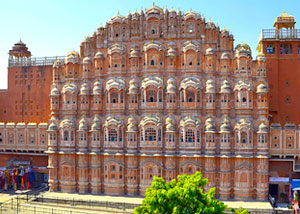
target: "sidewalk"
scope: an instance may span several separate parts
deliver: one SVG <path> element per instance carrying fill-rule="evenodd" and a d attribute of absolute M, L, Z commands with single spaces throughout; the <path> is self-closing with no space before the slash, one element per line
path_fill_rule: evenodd
<path fill-rule="evenodd" d="M 58 198 L 62 198 L 78 200 L 84 200 L 89 201 L 87 200 L 96 201 L 103 201 L 114 202 L 125 203 L 142 204 L 143 197 L 138 197 L 122 196 L 118 196 L 98 195 L 85 194 L 73 193 L 69 193 L 53 192 L 49 192 L 49 191 L 45 193 L 44 192 L 43 197 Z"/>
<path fill-rule="evenodd" d="M 103 201 L 114 202 L 125 203 L 142 204 L 142 202 L 144 198 L 142 197 L 119 196 L 97 195 L 85 194 L 71 193 L 51 192 L 47 192 L 43 194 L 44 197 L 57 198 L 63 198 L 71 200 L 71 199 L 78 200 L 84 200 L 89 201 L 87 200 L 96 201 Z M 255 200 L 251 201 L 240 201 L 230 200 L 228 201 L 222 201 L 229 207 L 233 208 L 237 208 L 241 207 L 246 208 L 249 210 L 274 210 L 268 201 L 264 202 L 256 201 Z"/>

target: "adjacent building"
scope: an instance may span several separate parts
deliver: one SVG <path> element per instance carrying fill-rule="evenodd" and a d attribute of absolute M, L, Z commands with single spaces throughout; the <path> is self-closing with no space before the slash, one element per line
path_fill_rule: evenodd
<path fill-rule="evenodd" d="M 300 142 L 299 129 L 300 117 L 299 108 L 300 102 L 299 97 L 300 83 L 299 79 L 300 67 L 300 30 L 295 28 L 295 18 L 285 13 L 276 18 L 274 25 L 274 29 L 263 29 L 258 48 L 259 52 L 264 54 L 267 60 L 266 68 L 270 89 L 269 98 L 270 102 L 269 109 L 269 119 L 271 124 L 270 129 L 269 156 L 270 194 L 280 201 L 288 201 L 289 197 L 290 182 L 294 179 L 299 179 L 300 165 L 299 154 L 300 156 Z"/>

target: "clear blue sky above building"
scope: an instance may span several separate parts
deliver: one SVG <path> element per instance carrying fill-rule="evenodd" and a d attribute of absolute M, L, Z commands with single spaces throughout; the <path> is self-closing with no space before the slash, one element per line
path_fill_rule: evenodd
<path fill-rule="evenodd" d="M 17 41 L 21 38 L 32 53 L 33 57 L 52 56 L 62 56 L 72 49 L 79 51 L 79 46 L 84 37 L 92 34 L 101 24 L 105 25 L 105 23 L 119 11 L 121 15 L 127 16 L 129 11 L 133 12 L 137 9 L 139 11 L 152 6 L 153 1 L 139 0 L 141 1 L 131 0 L 43 0 L 19 0 L 9 1 L 1 1 L 0 12 L 0 25 L 1 29 L 0 38 L 0 89 L 7 88 L 7 70 L 8 52 Z M 219 25 L 221 29 L 225 28 L 234 34 L 235 45 L 243 41 L 251 46 L 252 50 L 253 56 L 257 55 L 256 49 L 261 30 L 272 28 L 276 17 L 283 13 L 284 9 L 289 14 L 294 15 L 296 20 L 300 21 L 300 0 L 283 1 L 275 0 L 205 0 L 157 0 L 154 4 L 160 7 L 174 8 L 177 12 L 178 7 L 183 12 L 191 10 L 198 12 L 205 17 L 207 21 L 210 19 L 215 23 Z"/>

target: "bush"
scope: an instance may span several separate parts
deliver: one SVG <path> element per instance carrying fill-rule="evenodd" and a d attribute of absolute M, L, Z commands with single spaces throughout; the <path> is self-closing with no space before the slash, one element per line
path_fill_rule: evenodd
<path fill-rule="evenodd" d="M 178 180 L 174 179 L 167 184 L 164 179 L 160 177 L 154 177 L 152 184 L 149 188 L 146 189 L 145 196 L 141 206 L 135 208 L 134 213 L 137 214 L 171 214 L 194 213 L 201 214 L 199 213 L 210 214 L 214 213 L 217 214 L 225 213 L 227 206 L 221 201 L 214 198 L 215 192 L 215 188 L 211 188 L 208 192 L 204 192 L 203 187 L 208 183 L 208 179 L 204 179 L 201 172 L 197 172 L 192 175 L 178 175 L 177 179 Z M 239 210 L 230 209 L 233 213 L 238 214 L 246 214 L 249 212 L 240 208 Z"/>

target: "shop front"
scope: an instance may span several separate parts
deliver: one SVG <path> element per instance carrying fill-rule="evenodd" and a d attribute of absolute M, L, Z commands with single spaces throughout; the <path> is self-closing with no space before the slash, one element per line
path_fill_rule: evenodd
<path fill-rule="evenodd" d="M 48 171 L 47 167 L 35 166 L 34 167 L 32 159 L 24 160 L 19 160 L 14 157 L 6 162 L 6 167 L 0 167 L 0 189 L 3 191 L 9 191 L 26 190 L 38 188 L 44 183 L 48 182 L 47 175 L 48 177 Z"/>
<path fill-rule="evenodd" d="M 274 198 L 277 203 L 289 203 L 290 195 L 290 181 L 289 177 L 269 177 L 269 194 Z"/>

